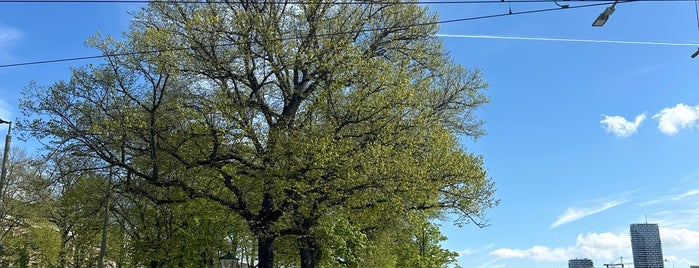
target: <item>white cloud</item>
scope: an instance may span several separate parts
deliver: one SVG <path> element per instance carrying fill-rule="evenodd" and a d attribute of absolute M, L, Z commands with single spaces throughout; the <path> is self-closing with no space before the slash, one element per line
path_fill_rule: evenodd
<path fill-rule="evenodd" d="M 0 99 L 0 119 L 9 120 L 14 120 L 11 118 L 11 114 L 9 108 L 10 106 L 2 99 Z"/>
<path fill-rule="evenodd" d="M 21 39 L 22 35 L 20 31 L 14 28 L 0 25 L 0 59 L 6 59 L 10 58 L 10 54 L 8 52 L 8 47 L 15 43 Z"/>
<path fill-rule="evenodd" d="M 528 250 L 534 260 L 545 261 L 549 261 L 566 260 L 571 259 L 571 254 L 570 249 L 564 248 L 549 248 L 541 246 L 536 246 Z"/>
<path fill-rule="evenodd" d="M 499 260 L 504 259 L 528 259 L 541 262 L 565 262 L 570 259 L 577 258 L 587 258 L 595 260 L 612 260 L 616 259 L 620 256 L 632 257 L 630 237 L 627 233 L 592 233 L 580 234 L 577 236 L 575 245 L 564 247 L 550 247 L 538 245 L 532 247 L 528 249 L 519 249 L 501 248 L 491 251 L 490 254 Z M 686 259 L 679 259 L 671 253 L 680 250 L 690 250 L 690 252 L 696 251 L 699 247 L 699 232 L 684 228 L 660 228 L 660 234 L 663 248 L 666 254 L 665 258 L 672 262 L 680 262 L 689 264 L 693 263 Z"/>
<path fill-rule="evenodd" d="M 555 228 L 561 225 L 575 221 L 580 219 L 603 211 L 609 209 L 627 202 L 626 200 L 613 200 L 607 202 L 603 204 L 599 207 L 591 208 L 567 208 L 565 212 L 561 215 L 558 218 L 553 224 L 551 224 L 550 228 Z"/>
<path fill-rule="evenodd" d="M 660 228 L 660 234 L 663 247 L 672 248 L 695 248 L 699 247 L 699 232 L 690 230 L 685 228 L 676 229 L 666 228 Z"/>
<path fill-rule="evenodd" d="M 678 257 L 674 255 L 665 255 L 664 253 L 663 258 L 664 258 L 666 262 L 676 262 L 678 259 Z"/>
<path fill-rule="evenodd" d="M 606 232 L 604 233 L 588 233 L 584 235 L 578 235 L 576 242 L 575 252 L 579 254 L 582 257 L 606 260 L 611 260 L 623 255 L 624 256 L 630 256 L 630 237 L 625 234 L 615 234 Z"/>
<path fill-rule="evenodd" d="M 687 267 L 692 265 L 696 265 L 696 262 L 694 262 L 688 259 L 684 258 L 680 258 L 674 255 L 663 255 L 664 259 L 666 260 L 666 264 L 665 267 Z"/>
<path fill-rule="evenodd" d="M 526 249 L 514 249 L 502 248 L 494 250 L 490 254 L 498 258 L 503 259 L 515 258 L 530 259 L 536 261 L 541 261 L 564 262 L 570 259 L 577 258 L 584 258 L 608 260 L 613 259 L 619 256 L 630 256 L 630 239 L 628 235 L 607 233 L 589 233 L 584 235 L 578 235 L 575 246 L 553 248 L 539 245 Z"/>
<path fill-rule="evenodd" d="M 680 129 L 693 127 L 699 118 L 699 105 L 693 107 L 681 103 L 671 108 L 665 108 L 653 116 L 654 119 L 658 119 L 658 127 L 662 133 L 670 135 L 676 134 Z"/>
<path fill-rule="evenodd" d="M 646 116 L 645 114 L 637 115 L 633 122 L 627 120 L 623 117 L 619 116 L 613 116 L 603 115 L 605 118 L 599 122 L 604 125 L 605 125 L 605 129 L 609 132 L 614 133 L 618 137 L 627 137 L 635 133 L 640 125 L 645 120 Z"/>
<path fill-rule="evenodd" d="M 4 46 L 14 42 L 18 40 L 21 36 L 20 32 L 17 29 L 5 26 L 0 26 L 0 46 Z"/>
<path fill-rule="evenodd" d="M 511 249 L 507 248 L 499 248 L 489 253 L 499 258 L 509 259 L 510 258 L 528 258 L 529 256 L 528 251 L 530 250 Z"/>

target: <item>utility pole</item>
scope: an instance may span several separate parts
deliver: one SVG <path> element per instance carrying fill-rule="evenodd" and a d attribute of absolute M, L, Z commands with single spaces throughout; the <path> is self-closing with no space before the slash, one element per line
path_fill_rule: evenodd
<path fill-rule="evenodd" d="M 5 215 L 4 200 L 4 194 L 5 188 L 7 181 L 6 182 L 7 170 L 7 162 L 9 157 L 9 153 L 11 141 L 11 127 L 12 121 L 6 121 L 0 118 L 0 124 L 8 124 L 8 131 L 6 136 L 3 157 L 2 166 L 2 170 L 0 173 L 0 221 L 4 220 Z"/>

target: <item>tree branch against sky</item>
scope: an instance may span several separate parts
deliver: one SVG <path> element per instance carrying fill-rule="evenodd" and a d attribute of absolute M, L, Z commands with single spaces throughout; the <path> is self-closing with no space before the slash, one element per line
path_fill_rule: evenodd
<path fill-rule="evenodd" d="M 435 35 L 437 18 L 418 5 L 392 3 L 345 5 L 329 2 L 286 4 L 259 2 L 228 2 L 224 4 L 182 4 L 157 2 L 139 12 L 125 41 L 96 37 L 89 42 L 108 56 L 105 64 L 74 69 L 71 80 L 50 86 L 30 85 L 22 105 L 31 120 L 23 122 L 22 128 L 37 137 L 50 141 L 48 149 L 69 151 L 120 168 L 137 178 L 120 183 L 144 183 L 170 194 L 149 196 L 157 202 L 184 201 L 188 198 L 203 198 L 217 202 L 240 216 L 257 239 L 259 267 L 274 267 L 275 245 L 280 238 L 296 240 L 301 267 L 316 267 L 321 261 L 346 259 L 350 257 L 322 254 L 334 246 L 327 230 L 320 234 L 318 228 L 328 217 L 347 222 L 367 236 L 384 229 L 386 218 L 418 223 L 451 213 L 459 223 L 484 224 L 484 212 L 495 204 L 493 183 L 488 179 L 479 156 L 466 152 L 456 139 L 461 136 L 478 137 L 484 132 L 473 112 L 488 101 L 483 92 L 486 86 L 479 71 L 466 69 L 452 61 Z M 160 51 L 147 54 L 131 54 L 127 51 Z"/>

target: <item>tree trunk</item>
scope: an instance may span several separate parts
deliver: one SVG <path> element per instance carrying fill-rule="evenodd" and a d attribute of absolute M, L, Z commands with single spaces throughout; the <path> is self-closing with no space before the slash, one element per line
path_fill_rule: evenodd
<path fill-rule="evenodd" d="M 319 259 L 320 251 L 318 246 L 314 238 L 309 236 L 305 236 L 300 238 L 299 239 L 299 252 L 301 260 L 301 268 L 315 268 Z"/>
<path fill-rule="evenodd" d="M 273 246 L 275 237 L 262 234 L 258 236 L 257 241 L 258 239 L 258 268 L 274 268 L 274 250 Z"/>
<path fill-rule="evenodd" d="M 258 268 L 274 268 L 274 242 L 279 235 L 272 231 L 272 226 L 277 219 L 282 215 L 281 211 L 275 210 L 274 201 L 274 197 L 269 192 L 265 192 L 262 201 L 262 207 L 258 215 L 259 219 L 255 226 L 251 226 L 251 230 L 254 232 L 258 242 Z"/>
<path fill-rule="evenodd" d="M 107 188 L 105 206 L 105 210 L 102 227 L 101 239 L 99 255 L 98 260 L 98 268 L 103 268 L 105 267 L 104 263 L 104 259 L 106 254 L 107 238 L 107 229 L 109 222 L 110 204 L 111 194 L 111 189 L 113 170 L 114 169 L 110 168 L 108 178 L 109 182 Z"/>
<path fill-rule="evenodd" d="M 104 260 L 106 253 L 107 233 L 107 229 L 109 221 L 109 200 L 108 198 L 107 203 L 105 210 L 102 228 L 101 237 L 100 249 L 98 259 L 98 268 L 104 268 Z"/>
<path fill-rule="evenodd" d="M 63 227 L 61 233 L 61 244 L 59 254 L 59 268 L 64 268 L 68 267 L 68 262 L 67 257 L 68 259 L 68 254 L 69 248 L 68 250 L 69 243 L 68 245 L 69 236 L 68 227 Z"/>
<path fill-rule="evenodd" d="M 63 244 L 59 251 L 59 262 L 58 267 L 61 268 L 66 268 L 67 266 L 67 259 L 66 261 L 67 255 L 67 249 L 66 249 Z"/>

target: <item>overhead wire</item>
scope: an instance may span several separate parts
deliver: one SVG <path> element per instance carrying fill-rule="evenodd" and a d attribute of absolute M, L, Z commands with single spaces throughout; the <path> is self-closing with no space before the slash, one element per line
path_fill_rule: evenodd
<path fill-rule="evenodd" d="M 22 62 L 6 64 L 1 64 L 0 68 L 16 67 L 32 65 L 66 62 L 94 59 L 113 57 L 127 56 L 179 51 L 209 47 L 221 47 L 239 45 L 245 44 L 243 43 L 230 42 L 232 43 L 215 44 L 203 46 L 195 46 L 176 48 L 164 49 L 145 51 L 136 51 L 98 55 L 78 57 L 63 58 L 46 60 Z M 386 27 L 347 32 L 340 32 L 316 35 L 316 37 L 327 37 L 337 35 L 352 34 L 358 32 L 362 33 L 395 29 L 406 29 L 414 27 L 461 22 L 502 17 L 514 15 L 519 15 L 548 12 L 560 10 L 565 10 L 556 6 L 556 8 L 552 8 L 514 12 L 510 11 L 506 13 L 497 14 L 447 20 L 432 22 L 411 24 L 399 27 Z M 609 3 L 604 3 L 598 3 L 575 6 L 570 6 L 568 9 L 584 8 L 605 5 Z M 280 38 L 272 41 L 283 41 L 299 39 L 299 37 L 289 37 L 285 38 Z M 635 2 L 640 0 L 618 1 L 621 3 Z"/>
<path fill-rule="evenodd" d="M 215 1 L 181 0 L 93 0 L 0 0 L 0 3 L 26 4 L 31 3 L 50 3 L 54 4 L 67 3 L 98 4 L 136 4 L 157 3 L 180 4 L 225 4 L 229 2 L 223 0 Z M 502 0 L 431 0 L 408 2 L 374 1 L 366 1 L 356 0 L 354 1 L 338 2 L 332 3 L 338 5 L 371 4 L 416 4 L 431 5 L 454 4 L 499 4 L 505 2 Z M 265 1 L 259 3 L 274 4 L 304 4 L 311 1 L 288 1 L 279 0 L 275 1 Z M 555 3 L 557 0 L 511 0 L 512 3 Z M 637 2 L 688 2 L 694 0 L 634 0 Z M 562 0 L 566 2 L 601 2 L 610 3 L 615 0 Z"/>

